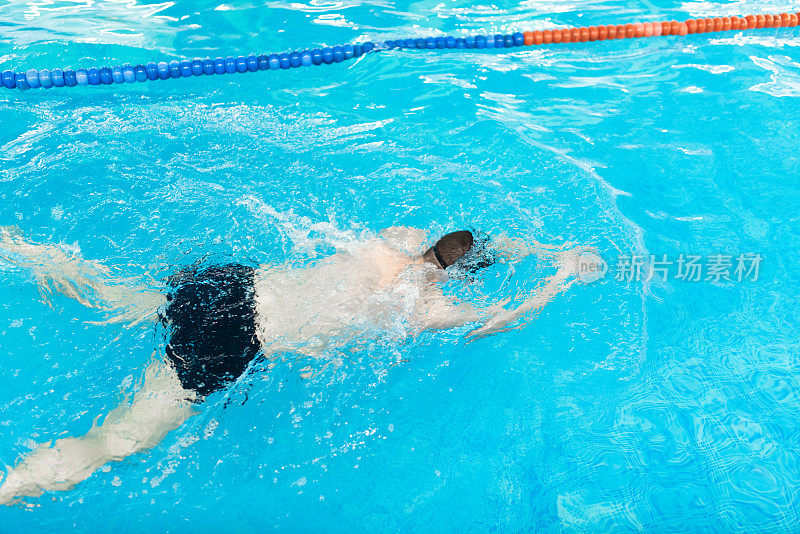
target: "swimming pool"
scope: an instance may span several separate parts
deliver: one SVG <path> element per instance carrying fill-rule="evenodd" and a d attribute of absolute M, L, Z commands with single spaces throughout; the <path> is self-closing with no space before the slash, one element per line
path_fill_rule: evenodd
<path fill-rule="evenodd" d="M 153 283 L 194 262 L 306 263 L 394 224 L 423 228 L 434 237 L 463 226 L 525 240 L 595 246 L 612 269 L 602 281 L 572 287 L 549 303 L 528 327 L 465 343 L 462 328 L 407 339 L 399 322 L 309 378 L 300 378 L 308 361 L 288 359 L 211 397 L 192 418 L 155 448 L 104 468 L 70 491 L 50 493 L 17 507 L 0 507 L 0 532 L 43 532 L 70 526 L 89 533 L 113 528 L 121 532 L 399 531 L 445 532 L 741 530 L 779 533 L 798 530 L 798 288 L 800 187 L 797 170 L 800 29 L 790 29 L 494 51 L 392 50 L 336 65 L 284 71 L 66 90 L 0 91 L 0 226 L 15 226 L 31 242 L 64 244 L 128 277 L 147 272 Z M 82 4 L 57 0 L 52 3 L 7 2 L 0 10 L 0 70 L 212 57 L 408 36 L 502 32 L 605 23 L 799 10 L 800 4 L 677 2 L 631 4 L 620 2 L 425 3 L 397 2 L 144 3 L 103 1 Z M 93 323 L 99 315 L 58 294 L 45 306 L 30 272 L 5 262 L 0 272 L 0 464 L 11 466 L 38 442 L 81 433 L 141 386 L 144 367 L 164 345 L 157 329 Z M 491 270 L 459 291 L 489 303 L 532 290 L 548 267 L 529 260 Z M 759 279 L 681 281 L 676 275 L 678 257 L 760 255 Z M 672 262 L 668 278 L 617 280 L 626 256 L 653 256 Z"/>

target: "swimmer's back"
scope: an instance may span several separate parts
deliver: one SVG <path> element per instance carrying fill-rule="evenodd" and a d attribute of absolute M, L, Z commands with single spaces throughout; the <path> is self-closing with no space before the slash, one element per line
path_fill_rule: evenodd
<path fill-rule="evenodd" d="M 265 267 L 255 272 L 257 332 L 262 344 L 272 350 L 288 350 L 315 354 L 321 349 L 345 340 L 348 332 L 352 336 L 376 322 L 376 296 L 395 280 L 397 275 L 409 262 L 410 257 L 395 250 L 376 239 L 369 241 L 352 251 L 339 253 L 302 268 L 283 266 Z"/>

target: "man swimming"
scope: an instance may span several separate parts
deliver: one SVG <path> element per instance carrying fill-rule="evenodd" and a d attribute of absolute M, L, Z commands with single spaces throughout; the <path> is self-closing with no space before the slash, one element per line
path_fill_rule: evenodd
<path fill-rule="evenodd" d="M 114 278 L 106 266 L 84 259 L 60 246 L 30 244 L 8 229 L 0 229 L 0 258 L 32 271 L 42 289 L 53 288 L 89 307 L 99 308 L 111 315 L 109 322 L 161 321 L 169 331 L 165 359 L 152 362 L 145 371 L 144 384 L 131 400 L 110 412 L 101 425 L 94 425 L 85 436 L 63 438 L 37 446 L 0 480 L 0 504 L 10 504 L 25 496 L 39 496 L 45 491 L 69 489 L 107 463 L 153 447 L 195 413 L 193 406 L 241 377 L 255 359 L 289 352 L 317 358 L 401 319 L 408 337 L 430 330 L 446 329 L 471 323 L 483 323 L 467 336 L 479 337 L 506 329 L 525 315 L 540 308 L 575 281 L 576 248 L 567 250 L 497 238 L 493 256 L 508 259 L 533 253 L 550 255 L 558 269 L 518 306 L 507 309 L 508 300 L 483 308 L 447 296 L 440 288 L 451 268 L 480 268 L 491 263 L 490 255 L 480 252 L 470 231 L 451 232 L 427 248 L 425 231 L 394 226 L 374 237 L 302 268 L 286 265 L 253 267 L 237 264 L 185 268 L 169 278 L 165 293 L 134 280 Z"/>

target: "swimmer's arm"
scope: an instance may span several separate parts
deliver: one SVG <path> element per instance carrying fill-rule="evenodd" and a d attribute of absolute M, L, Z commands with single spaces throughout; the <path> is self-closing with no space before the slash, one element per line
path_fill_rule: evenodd
<path fill-rule="evenodd" d="M 525 241 L 502 234 L 492 239 L 492 247 L 505 261 L 518 261 L 530 255 L 534 255 L 540 258 L 550 258 L 562 251 L 560 247 L 541 243 L 530 237 Z"/>
<path fill-rule="evenodd" d="M 441 330 L 453 328 L 467 324 L 484 320 L 504 310 L 503 306 L 508 303 L 510 298 L 488 307 L 480 307 L 468 302 L 455 300 L 452 296 L 446 295 L 437 287 L 430 287 L 420 302 L 418 316 L 421 326 L 420 330 Z"/>
<path fill-rule="evenodd" d="M 502 308 L 498 309 L 485 321 L 484 325 L 468 333 L 467 338 L 478 338 L 520 327 L 524 325 L 509 326 L 526 316 L 541 309 L 557 295 L 567 289 L 577 281 L 577 258 L 580 253 L 594 249 L 587 247 L 578 247 L 565 251 L 556 252 L 557 272 L 544 280 L 544 283 L 531 293 L 519 306 L 509 309 Z"/>
<path fill-rule="evenodd" d="M 108 267 L 97 261 L 84 259 L 79 250 L 61 245 L 45 245 L 26 242 L 15 229 L 0 226 L 0 264 L 4 260 L 12 265 L 31 271 L 35 278 L 43 299 L 49 304 L 49 296 L 55 291 L 73 299 L 87 307 L 98 309 L 108 314 L 110 323 L 121 322 L 132 324 L 155 318 L 157 309 L 166 302 L 163 293 L 137 279 L 115 277 Z"/>
<path fill-rule="evenodd" d="M 485 321 L 487 325 L 495 321 L 499 322 L 498 318 L 506 317 L 511 321 L 514 310 L 509 310 L 505 308 L 511 299 L 505 299 L 490 306 L 480 307 L 468 302 L 458 302 L 451 297 L 444 295 L 439 288 L 430 290 L 425 307 L 421 316 L 426 329 L 449 329 L 473 322 Z M 492 240 L 494 250 L 506 261 L 518 261 L 530 255 L 535 255 L 541 258 L 549 258 L 557 255 L 561 251 L 560 247 L 540 243 L 532 239 L 525 241 L 512 238 L 502 234 Z M 524 311 L 525 303 L 516 309 L 518 315 L 522 315 Z M 481 329 L 471 332 L 475 336 Z"/>
<path fill-rule="evenodd" d="M 452 297 L 446 295 L 438 288 L 430 286 L 418 303 L 417 318 L 420 331 L 450 329 L 477 320 L 481 317 L 477 309 L 467 303 L 457 304 Z"/>

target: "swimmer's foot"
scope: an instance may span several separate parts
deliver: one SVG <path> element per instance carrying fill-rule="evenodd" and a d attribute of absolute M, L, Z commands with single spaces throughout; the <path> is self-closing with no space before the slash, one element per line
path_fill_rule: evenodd
<path fill-rule="evenodd" d="M 17 501 L 16 488 L 14 483 L 13 470 L 9 470 L 6 474 L 0 473 L 0 505 L 9 505 L 13 504 Z"/>
<path fill-rule="evenodd" d="M 0 505 L 12 505 L 22 503 L 21 497 L 36 497 L 41 495 L 43 491 L 28 481 L 15 469 L 10 469 L 5 475 L 0 484 Z"/>

